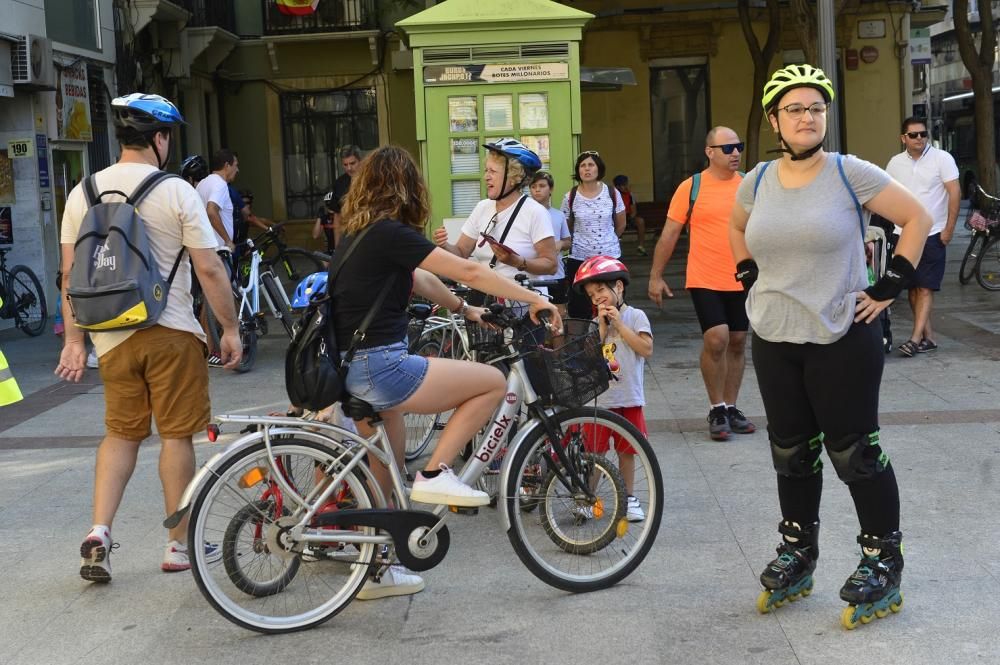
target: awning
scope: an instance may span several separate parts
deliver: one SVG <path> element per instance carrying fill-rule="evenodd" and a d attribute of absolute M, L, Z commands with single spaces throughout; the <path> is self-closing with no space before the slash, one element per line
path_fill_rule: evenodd
<path fill-rule="evenodd" d="M 635 76 L 631 69 L 626 67 L 580 67 L 580 73 L 581 89 L 589 91 L 619 91 L 623 85 L 638 85 Z"/>

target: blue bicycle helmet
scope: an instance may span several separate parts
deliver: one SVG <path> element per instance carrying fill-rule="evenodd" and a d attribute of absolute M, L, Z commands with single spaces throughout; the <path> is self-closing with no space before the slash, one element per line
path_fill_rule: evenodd
<path fill-rule="evenodd" d="M 316 272 L 305 277 L 297 286 L 291 304 L 292 307 L 297 309 L 307 307 L 313 299 L 326 295 L 327 291 L 328 272 Z"/>
<path fill-rule="evenodd" d="M 139 93 L 133 93 L 113 99 L 111 105 L 115 124 L 119 126 L 130 127 L 142 133 L 146 133 L 162 129 L 169 129 L 175 125 L 186 124 L 180 112 L 174 104 L 160 95 Z"/>
<path fill-rule="evenodd" d="M 506 158 L 502 183 L 506 183 L 510 160 L 515 160 L 523 167 L 525 175 L 521 182 L 508 189 L 501 187 L 501 191 L 496 200 L 500 200 L 525 186 L 535 172 L 541 168 L 542 164 L 537 154 L 528 148 L 519 141 L 513 138 L 504 138 L 497 141 L 481 144 L 488 150 L 502 155 Z"/>

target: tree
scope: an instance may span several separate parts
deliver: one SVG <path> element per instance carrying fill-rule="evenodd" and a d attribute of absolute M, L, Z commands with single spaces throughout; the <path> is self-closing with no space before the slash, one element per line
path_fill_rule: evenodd
<path fill-rule="evenodd" d="M 979 182 L 983 189 L 992 194 L 997 194 L 995 136 L 993 102 L 993 70 L 997 40 L 992 13 L 992 4 L 990 0 L 981 0 L 977 3 L 980 21 L 979 46 L 977 51 L 968 13 L 969 0 L 955 0 L 952 11 L 959 50 L 962 60 L 971 77 L 974 96 L 974 121 L 977 144 L 976 148 Z"/>
<path fill-rule="evenodd" d="M 754 65 L 753 90 L 745 137 L 746 147 L 744 153 L 746 157 L 745 168 L 749 171 L 758 161 L 759 150 L 758 146 L 763 110 L 759 100 L 769 72 L 770 64 L 780 47 L 781 31 L 781 14 L 779 0 L 766 0 L 768 15 L 768 30 L 763 49 L 753 28 L 750 13 L 749 0 L 738 0 L 738 10 L 740 23 Z"/>
<path fill-rule="evenodd" d="M 814 0 L 790 0 L 790 4 L 794 12 L 795 19 L 794 28 L 804 55 L 805 62 L 814 65 L 819 65 L 818 48 L 818 37 L 817 32 L 818 26 Z M 840 16 L 845 8 L 851 0 L 837 0 L 834 4 L 834 16 Z"/>

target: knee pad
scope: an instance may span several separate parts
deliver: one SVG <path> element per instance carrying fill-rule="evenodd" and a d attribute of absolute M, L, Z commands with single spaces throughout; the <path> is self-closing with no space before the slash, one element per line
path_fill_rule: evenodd
<path fill-rule="evenodd" d="M 889 458 L 881 449 L 879 443 L 879 431 L 868 434 L 851 434 L 834 441 L 825 442 L 830 460 L 837 472 L 838 476 L 843 482 L 848 483 L 871 479 L 889 467 Z"/>
<path fill-rule="evenodd" d="M 780 475 L 795 478 L 807 478 L 820 472 L 822 468 L 822 462 L 820 456 L 823 440 L 823 434 L 819 433 L 814 436 L 801 436 L 782 439 L 770 433 L 770 439 L 772 458 L 775 470 Z"/>

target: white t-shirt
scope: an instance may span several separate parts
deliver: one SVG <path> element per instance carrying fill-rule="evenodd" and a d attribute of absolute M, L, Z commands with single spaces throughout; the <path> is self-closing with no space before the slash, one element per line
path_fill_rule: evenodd
<path fill-rule="evenodd" d="M 553 230 L 549 215 L 544 207 L 529 197 L 526 198 L 505 239 L 500 240 L 507 223 L 517 206 L 517 202 L 498 213 L 494 224 L 492 219 L 496 213 L 496 202 L 490 199 L 480 201 L 462 226 L 461 233 L 470 238 L 475 239 L 476 243 L 470 258 L 486 265 L 495 257 L 489 243 L 479 244 L 482 240 L 481 232 L 487 233 L 528 260 L 538 257 L 534 244 L 540 241 L 553 236 Z M 494 271 L 510 279 L 522 271 L 513 266 L 497 261 Z M 551 277 L 551 275 L 535 275 L 539 278 Z"/>
<path fill-rule="evenodd" d="M 558 243 L 571 235 L 568 226 L 565 216 L 562 211 L 551 207 L 547 209 L 551 219 L 554 241 Z M 556 279 L 561 279 L 565 277 L 565 268 L 562 261 L 562 251 L 558 250 L 556 255 L 557 267 L 557 271 L 553 277 Z"/>
<path fill-rule="evenodd" d="M 213 172 L 198 183 L 197 191 L 206 207 L 209 202 L 214 202 L 220 209 L 220 217 L 230 239 L 233 239 L 233 215 L 234 209 L 226 180 L 219 175 Z M 225 250 L 226 244 L 222 237 L 216 232 L 217 247 Z"/>
<path fill-rule="evenodd" d="M 615 345 L 613 355 L 620 367 L 615 374 L 619 380 L 611 380 L 608 390 L 597 398 L 597 405 L 604 408 L 614 408 L 644 406 L 644 376 L 645 358 L 636 353 L 623 339 L 613 326 L 609 326 L 605 344 L 611 343 Z M 627 305 L 620 312 L 620 318 L 624 325 L 637 333 L 646 333 L 652 336 L 651 326 L 647 316 L 643 310 Z"/>
<path fill-rule="evenodd" d="M 170 178 L 158 184 L 138 206 L 138 211 L 145 223 L 150 249 L 164 278 L 168 277 L 183 247 L 212 249 L 217 247 L 216 236 L 209 222 L 204 205 L 192 187 L 181 178 Z M 185 255 L 181 260 L 169 291 L 165 307 L 157 323 L 164 327 L 190 332 L 205 340 L 204 332 L 193 314 L 191 290 L 191 263 Z M 143 179 L 156 170 L 151 164 L 120 163 L 96 173 L 97 191 L 118 190 L 131 194 Z M 60 240 L 62 244 L 75 245 L 81 224 L 88 209 L 82 183 L 74 187 L 67 199 L 61 226 Z M 103 355 L 132 335 L 136 330 L 90 333 L 98 356 Z M 121 196 L 109 194 L 101 198 L 103 202 L 124 201 Z"/>
<path fill-rule="evenodd" d="M 886 171 L 917 197 L 930 213 L 933 221 L 929 235 L 939 234 L 947 224 L 949 196 L 943 184 L 958 179 L 960 174 L 954 159 L 950 153 L 929 145 L 918 159 L 914 159 L 905 151 L 894 156 L 887 165 Z M 898 235 L 902 229 L 896 225 L 895 230 Z"/>
<path fill-rule="evenodd" d="M 621 195 L 615 195 L 613 200 L 607 186 L 601 182 L 601 190 L 595 198 L 588 198 L 578 190 L 574 199 L 573 212 L 574 212 L 573 241 L 569 257 L 581 261 L 594 256 L 603 255 L 619 258 L 621 254 L 619 239 L 615 233 L 615 224 L 612 209 L 615 214 L 626 211 Z M 570 217 L 569 202 L 570 191 L 563 198 L 561 210 L 566 217 Z"/>

